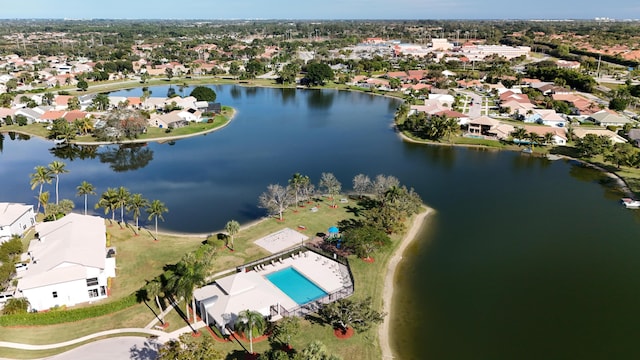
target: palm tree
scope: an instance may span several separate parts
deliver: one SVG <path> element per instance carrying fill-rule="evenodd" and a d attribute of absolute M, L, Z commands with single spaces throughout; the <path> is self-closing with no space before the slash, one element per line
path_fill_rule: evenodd
<path fill-rule="evenodd" d="M 45 218 L 47 217 L 47 210 L 50 197 L 50 192 L 46 191 L 39 194 L 38 199 L 38 207 L 39 209 L 40 205 L 42 206 Z"/>
<path fill-rule="evenodd" d="M 525 128 L 521 127 L 516 127 L 514 131 L 510 134 L 512 137 L 521 141 L 527 138 L 527 132 Z"/>
<path fill-rule="evenodd" d="M 158 232 L 157 228 L 158 220 L 159 217 L 164 222 L 163 214 L 169 211 L 165 204 L 158 200 L 153 200 L 147 208 L 146 210 L 149 215 L 147 220 L 155 219 L 155 227 L 156 239 L 157 239 Z"/>
<path fill-rule="evenodd" d="M 135 226 L 139 231 L 139 218 L 141 211 L 149 206 L 149 202 L 147 199 L 143 198 L 142 194 L 137 193 L 131 196 L 127 205 L 127 211 L 131 212 L 135 220 Z"/>
<path fill-rule="evenodd" d="M 554 134 L 550 132 L 548 132 L 544 134 L 543 138 L 546 145 L 552 145 Z"/>
<path fill-rule="evenodd" d="M 310 182 L 310 180 L 308 176 L 301 175 L 300 173 L 295 173 L 289 180 L 289 184 L 294 193 L 295 197 L 295 206 L 299 206 L 299 195 L 300 195 L 303 188 L 306 184 Z"/>
<path fill-rule="evenodd" d="M 193 314 L 193 323 L 196 323 L 195 300 L 193 293 L 196 287 L 205 283 L 208 269 L 210 264 L 208 256 L 203 256 L 202 259 L 198 259 L 193 253 L 187 253 L 183 259 L 176 264 L 174 275 L 169 282 L 169 287 L 174 295 L 185 299 L 185 304 L 187 317 L 188 319 L 188 312 L 189 302 L 191 302 Z"/>
<path fill-rule="evenodd" d="M 530 139 L 531 144 L 531 148 L 534 148 L 535 145 L 539 143 L 541 138 L 539 135 L 532 132 L 530 133 L 529 133 L 527 137 Z"/>
<path fill-rule="evenodd" d="M 51 174 L 55 176 L 56 182 L 56 205 L 58 204 L 59 200 L 59 175 L 64 173 L 68 173 L 69 171 L 65 168 L 66 164 L 64 162 L 58 161 L 54 161 L 48 165 L 49 170 Z"/>
<path fill-rule="evenodd" d="M 148 282 L 147 283 L 144 288 L 148 296 L 153 296 L 155 299 L 157 305 L 160 312 L 158 319 L 163 326 L 164 324 L 164 316 L 162 315 L 163 311 L 159 298 L 161 296 L 163 296 L 163 287 L 161 282 L 157 278 L 153 280 Z"/>
<path fill-rule="evenodd" d="M 121 217 L 120 223 L 124 223 L 124 209 L 128 202 L 130 197 L 130 193 L 127 188 L 121 186 L 117 189 L 116 194 L 116 199 L 115 197 L 116 207 L 120 207 Z"/>
<path fill-rule="evenodd" d="M 50 184 L 52 181 L 52 175 L 46 167 L 42 166 L 36 166 L 34 174 L 30 174 L 30 182 L 32 191 L 36 186 L 40 186 L 39 187 L 38 199 L 40 199 L 42 194 L 43 186 L 46 183 Z M 39 213 L 40 207 L 40 202 L 39 200 L 36 213 Z"/>
<path fill-rule="evenodd" d="M 87 201 L 88 195 L 96 195 L 95 188 L 92 184 L 87 182 L 88 181 L 84 181 L 76 188 L 77 192 L 76 196 L 84 196 L 84 215 L 87 215 Z"/>
<path fill-rule="evenodd" d="M 234 236 L 239 232 L 240 228 L 240 224 L 235 220 L 230 220 L 232 221 L 227 222 L 225 226 L 225 230 L 226 230 L 230 238 L 230 239 L 229 243 L 232 251 L 234 248 Z"/>
<path fill-rule="evenodd" d="M 109 188 L 104 192 L 102 193 L 100 198 L 98 202 L 96 203 L 95 208 L 103 208 L 105 215 L 110 212 L 112 213 L 111 222 L 115 222 L 115 211 L 117 208 L 116 202 L 117 194 L 117 190 L 113 188 Z"/>
<path fill-rule="evenodd" d="M 250 348 L 250 353 L 254 354 L 253 353 L 253 339 L 254 333 L 258 336 L 262 334 L 266 327 L 266 323 L 263 315 L 256 311 L 252 311 L 247 309 L 240 312 L 238 315 L 234 328 L 238 331 L 242 332 L 246 335 L 249 334 Z"/>
<path fill-rule="evenodd" d="M 442 133 L 443 131 L 443 136 L 447 137 L 447 140 L 450 144 L 451 140 L 451 136 L 455 134 L 460 130 L 460 126 L 458 122 L 455 118 L 447 118 L 444 123 L 443 126 Z"/>

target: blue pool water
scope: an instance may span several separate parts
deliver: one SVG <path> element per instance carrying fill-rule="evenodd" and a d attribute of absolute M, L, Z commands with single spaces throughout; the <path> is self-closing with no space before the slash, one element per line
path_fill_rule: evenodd
<path fill-rule="evenodd" d="M 287 268 L 264 276 L 272 283 L 298 304 L 302 305 L 327 295 L 327 293 L 312 282 L 292 267 Z"/>

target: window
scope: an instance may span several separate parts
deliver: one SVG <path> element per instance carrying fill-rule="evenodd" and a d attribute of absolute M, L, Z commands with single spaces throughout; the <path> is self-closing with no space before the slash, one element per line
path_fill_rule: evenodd
<path fill-rule="evenodd" d="M 89 291 L 88 289 L 88 294 L 90 298 L 98 297 L 98 289 L 90 289 Z"/>
<path fill-rule="evenodd" d="M 106 294 L 105 286 L 100 286 L 100 292 L 101 296 L 105 296 Z"/>
<path fill-rule="evenodd" d="M 87 286 L 94 286 L 98 285 L 98 281 L 97 277 L 95 278 L 90 278 L 86 280 Z"/>
<path fill-rule="evenodd" d="M 52 294 L 53 298 L 57 298 L 58 296 L 58 295 L 57 291 L 53 291 Z"/>

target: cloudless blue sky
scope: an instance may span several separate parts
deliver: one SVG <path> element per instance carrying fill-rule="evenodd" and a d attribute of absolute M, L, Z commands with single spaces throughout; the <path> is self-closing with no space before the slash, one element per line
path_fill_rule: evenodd
<path fill-rule="evenodd" d="M 91 18 L 114 19 L 591 19 L 595 17 L 607 17 L 620 19 L 633 18 L 640 18 L 640 0 L 615 0 L 611 1 L 593 0 L 553 0 L 523 1 L 501 0 L 324 0 L 318 1 L 296 0 L 112 0 L 105 1 L 85 0 L 2 0 L 0 7 L 0 19 L 31 18 L 61 18 L 86 19 Z"/>

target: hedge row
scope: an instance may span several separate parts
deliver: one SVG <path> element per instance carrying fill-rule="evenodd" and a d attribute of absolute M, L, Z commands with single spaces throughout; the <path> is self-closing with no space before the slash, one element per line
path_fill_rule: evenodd
<path fill-rule="evenodd" d="M 0 316 L 0 326 L 5 326 L 50 325 L 78 321 L 110 314 L 127 308 L 137 304 L 136 294 L 133 294 L 116 301 L 89 307 L 67 310 L 57 310 L 45 312 L 31 313 L 26 313 Z"/>

